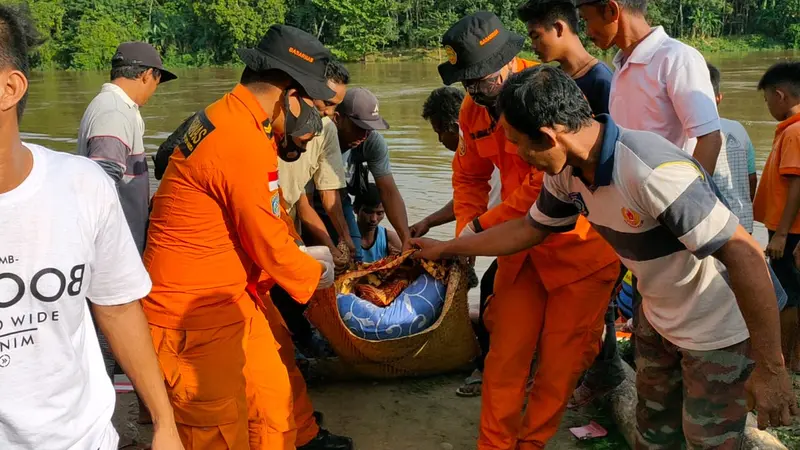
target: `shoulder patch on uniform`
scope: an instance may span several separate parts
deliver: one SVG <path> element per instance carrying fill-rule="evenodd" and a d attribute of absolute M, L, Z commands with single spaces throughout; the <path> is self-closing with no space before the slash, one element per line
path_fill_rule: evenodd
<path fill-rule="evenodd" d="M 279 218 L 281 217 L 280 204 L 280 196 L 278 192 L 275 192 L 271 200 L 271 204 L 272 210 L 273 215 Z"/>
<path fill-rule="evenodd" d="M 196 148 L 209 134 L 215 130 L 215 127 L 206 114 L 204 110 L 194 116 L 187 130 L 183 136 L 178 146 L 184 156 L 188 158 L 196 149 Z"/>

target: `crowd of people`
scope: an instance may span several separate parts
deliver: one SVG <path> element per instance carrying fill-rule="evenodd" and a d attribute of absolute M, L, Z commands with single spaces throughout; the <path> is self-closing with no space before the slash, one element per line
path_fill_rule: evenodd
<path fill-rule="evenodd" d="M 175 79 L 153 46 L 142 42 L 121 43 L 111 61 L 111 78 L 87 107 L 77 134 L 76 156 L 20 140 L 32 51 L 41 41 L 25 10 L 0 5 L 0 322 L 1 448 L 115 450 L 120 439 L 111 422 L 116 398 L 111 380 L 118 370 L 129 376 L 140 400 L 140 421 L 154 425 L 153 449 L 256 449 L 349 450 L 353 440 L 321 429 L 322 413 L 315 411 L 296 358 L 317 353 L 313 329 L 302 314 L 316 291 L 332 287 L 336 276 L 356 262 L 370 263 L 412 249 L 420 259 L 497 256 L 481 280 L 480 313 L 475 328 L 481 350 L 475 369 L 456 394 L 481 397 L 479 450 L 542 449 L 556 432 L 566 409 L 583 406 L 617 387 L 626 377 L 616 345 L 613 294 L 628 271 L 636 294 L 632 323 L 636 358 L 637 420 L 636 449 L 740 448 L 748 411 L 756 411 L 759 427 L 788 425 L 799 411 L 789 372 L 800 369 L 800 62 L 779 62 L 766 71 L 758 85 L 773 118 L 780 122 L 759 184 L 753 146 L 742 124 L 718 117 L 721 73 L 696 50 L 646 22 L 646 0 L 528 0 L 518 11 L 539 62 L 519 57 L 527 38 L 511 33 L 495 14 L 481 10 L 459 20 L 441 37 L 447 60 L 438 67 L 442 82 L 422 106 L 422 116 L 453 156 L 453 201 L 411 226 L 392 170 L 378 100 L 367 88 L 351 87 L 349 71 L 312 35 L 291 26 L 273 25 L 256 47 L 238 50 L 245 67 L 233 90 L 185 120 L 160 147 L 151 163 L 160 187 L 151 196 L 141 111 L 162 83 Z M 583 20 L 588 37 L 601 49 L 618 48 L 612 69 L 586 51 L 577 34 Z M 424 237 L 430 229 L 455 221 L 457 237 L 444 243 Z M 769 243 L 764 251 L 751 236 L 754 220 L 768 227 Z"/>

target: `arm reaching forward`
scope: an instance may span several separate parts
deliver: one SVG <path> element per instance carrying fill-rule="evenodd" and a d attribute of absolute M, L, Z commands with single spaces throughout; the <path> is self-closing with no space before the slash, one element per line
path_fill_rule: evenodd
<path fill-rule="evenodd" d="M 477 234 L 474 234 L 444 242 L 424 238 L 412 239 L 411 244 L 420 250 L 415 257 L 422 259 L 435 260 L 460 256 L 470 257 L 481 256 L 501 256 L 510 255 L 529 248 L 539 244 L 549 235 L 549 231 L 535 226 L 532 220 L 526 217 L 512 220 Z"/>

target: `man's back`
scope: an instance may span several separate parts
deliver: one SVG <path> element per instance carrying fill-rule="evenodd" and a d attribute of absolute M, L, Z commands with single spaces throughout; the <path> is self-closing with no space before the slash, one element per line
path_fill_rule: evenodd
<path fill-rule="evenodd" d="M 141 254 L 146 240 L 146 225 L 148 213 L 149 191 L 148 166 L 143 143 L 144 124 L 137 106 L 121 88 L 111 83 L 106 83 L 100 92 L 87 107 L 81 122 L 78 135 L 78 154 L 95 160 L 110 173 L 118 171 L 121 176 L 118 184 L 120 200 L 135 241 Z"/>
<path fill-rule="evenodd" d="M 110 306 L 131 302 L 147 295 L 150 284 L 122 212 L 115 189 L 110 180 L 96 164 L 83 158 L 51 151 L 35 145 L 25 144 L 33 155 L 33 169 L 20 186 L 0 196 L 0 248 L 4 249 L 0 262 L 0 286 L 2 337 L 0 343 L 0 438 L 3 448 L 116 449 L 117 435 L 110 424 L 114 409 L 114 390 L 106 373 L 86 299 L 96 304 Z"/>
<path fill-rule="evenodd" d="M 748 152 L 752 151 L 752 144 L 746 131 L 740 123 L 732 120 L 720 118 L 724 150 L 720 152 L 713 178 L 720 192 L 727 202 L 731 210 L 739 219 L 741 225 L 749 232 L 753 233 L 753 208 L 750 196 L 749 165 L 749 159 Z"/>

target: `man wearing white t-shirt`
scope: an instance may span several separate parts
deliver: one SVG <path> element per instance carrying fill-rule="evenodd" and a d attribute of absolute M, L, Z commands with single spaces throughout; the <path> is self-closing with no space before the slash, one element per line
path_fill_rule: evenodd
<path fill-rule="evenodd" d="M 178 450 L 182 447 L 139 299 L 148 293 L 151 286 L 125 218 L 115 187 L 99 166 L 89 160 L 20 142 L 19 121 L 24 107 L 27 88 L 28 49 L 39 41 L 28 18 L 11 6 L 0 6 L 0 78 L 4 86 L 0 99 L 0 212 L 0 368 L 0 449 L 114 450 L 120 439 L 111 422 L 116 394 L 105 370 L 86 299 L 90 297 L 97 324 L 103 329 L 118 359 L 153 414 L 155 433 L 152 446 L 153 450 Z"/>
<path fill-rule="evenodd" d="M 619 50 L 613 61 L 616 70 L 612 79 L 609 110 L 610 115 L 619 125 L 630 129 L 654 132 L 691 154 L 712 175 L 722 147 L 719 117 L 714 94 L 705 60 L 697 50 L 667 35 L 662 27 L 651 28 L 645 17 L 647 0 L 573 0 L 587 24 L 587 35 L 594 44 L 604 50 L 616 46 Z"/>

